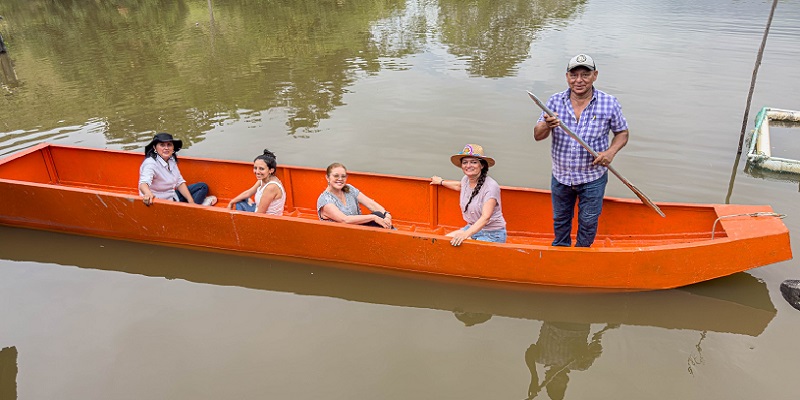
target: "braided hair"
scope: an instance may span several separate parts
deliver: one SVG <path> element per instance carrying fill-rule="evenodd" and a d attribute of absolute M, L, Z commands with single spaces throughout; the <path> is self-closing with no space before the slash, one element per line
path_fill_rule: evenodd
<path fill-rule="evenodd" d="M 475 196 L 477 195 L 485 181 L 489 168 L 487 161 L 480 159 L 480 163 L 481 163 L 483 167 L 482 169 L 475 188 L 474 188 L 468 201 L 464 208 L 464 212 L 466 212 L 468 207 Z"/>

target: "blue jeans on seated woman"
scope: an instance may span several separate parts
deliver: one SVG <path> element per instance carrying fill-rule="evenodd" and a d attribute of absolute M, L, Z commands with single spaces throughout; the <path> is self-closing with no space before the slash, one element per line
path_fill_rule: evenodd
<path fill-rule="evenodd" d="M 572 186 L 564 185 L 559 182 L 553 177 L 551 181 L 552 202 L 555 238 L 552 244 L 554 246 L 570 246 L 572 225 L 576 200 L 578 205 L 578 229 L 576 247 L 590 247 L 596 237 L 598 222 L 602 209 L 604 193 L 608 179 L 608 173 L 606 173 L 594 181 Z"/>
<path fill-rule="evenodd" d="M 187 187 L 193 199 L 196 204 L 202 204 L 207 196 L 208 192 L 208 185 L 203 182 L 192 184 L 187 186 Z M 177 191 L 178 198 L 180 202 L 188 202 L 188 200 L 181 194 Z"/>
<path fill-rule="evenodd" d="M 507 239 L 507 233 L 506 229 L 492 230 L 487 230 L 483 229 L 472 235 L 470 238 L 474 240 L 489 242 L 501 243 L 505 243 Z M 467 230 L 472 226 L 469 224 L 464 227 L 460 230 Z"/>
<path fill-rule="evenodd" d="M 235 204 L 235 209 L 239 211 L 255 212 L 257 208 L 255 203 L 250 204 L 248 199 L 247 199 L 240 201 Z"/>

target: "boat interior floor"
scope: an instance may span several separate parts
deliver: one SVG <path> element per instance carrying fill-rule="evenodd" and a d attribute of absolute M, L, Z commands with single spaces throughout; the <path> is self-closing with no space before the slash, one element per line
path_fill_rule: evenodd
<path fill-rule="evenodd" d="M 606 234 L 599 232 L 592 246 L 594 248 L 632 248 L 685 243 L 702 242 L 710 239 L 712 234 L 711 230 L 700 232 L 686 232 L 678 234 Z M 549 246 L 552 241 L 552 230 L 537 232 L 508 230 L 507 244 Z M 462 227 L 460 226 L 433 225 L 415 222 L 410 222 L 396 219 L 393 221 L 396 229 L 401 231 L 443 235 Z M 82 182 L 74 185 L 67 182 L 61 181 L 59 185 L 98 190 L 130 195 L 137 195 L 129 188 L 117 188 L 104 185 L 93 185 Z M 287 207 L 284 212 L 284 216 L 313 220 L 318 220 L 316 209 L 300 207 Z M 214 207 L 224 208 L 230 199 L 220 198 Z M 717 230 L 716 237 L 722 237 L 726 236 L 723 230 Z"/>

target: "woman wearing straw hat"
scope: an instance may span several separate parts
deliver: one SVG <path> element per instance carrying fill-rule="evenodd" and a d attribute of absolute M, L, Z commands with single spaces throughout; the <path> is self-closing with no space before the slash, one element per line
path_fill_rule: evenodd
<path fill-rule="evenodd" d="M 217 200 L 215 196 L 206 196 L 208 192 L 208 184 L 201 182 L 187 186 L 177 166 L 177 153 L 182 147 L 182 141 L 174 138 L 168 133 L 158 133 L 145 148 L 145 159 L 140 167 L 139 184 L 139 190 L 144 202 L 148 206 L 152 204 L 155 198 L 198 204 L 209 206 L 215 204 Z"/>
<path fill-rule="evenodd" d="M 461 152 L 451 156 L 451 162 L 462 169 L 464 176 L 460 181 L 446 180 L 438 176 L 432 176 L 431 185 L 440 185 L 460 192 L 460 204 L 462 211 L 462 215 L 467 225 L 459 230 L 446 234 L 453 238 L 450 243 L 454 246 L 458 246 L 467 238 L 483 241 L 504 243 L 507 237 L 506 223 L 502 213 L 500 190 L 498 183 L 492 178 L 488 176 L 488 171 L 495 163 L 495 159 L 485 156 L 482 146 L 475 144 L 467 144 Z"/>

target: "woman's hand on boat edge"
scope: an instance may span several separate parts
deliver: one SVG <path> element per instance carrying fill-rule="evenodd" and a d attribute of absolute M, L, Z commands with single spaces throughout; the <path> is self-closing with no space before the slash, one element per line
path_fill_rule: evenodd
<path fill-rule="evenodd" d="M 390 229 L 392 226 L 391 222 L 391 218 L 387 216 L 387 218 L 382 218 L 379 216 L 373 214 L 373 220 L 383 228 L 386 229 Z"/>
<path fill-rule="evenodd" d="M 391 229 L 393 226 L 391 214 L 387 211 L 385 211 L 384 218 L 383 218 L 384 220 L 387 224 L 389 229 Z"/>
<path fill-rule="evenodd" d="M 458 246 L 463 243 L 464 240 L 469 238 L 466 231 L 462 230 L 458 230 L 447 235 L 452 237 L 450 244 L 453 246 Z"/>
<path fill-rule="evenodd" d="M 142 195 L 142 199 L 144 203 L 146 206 L 150 206 L 152 204 L 155 197 L 153 193 L 151 192 L 148 184 L 146 183 L 140 183 L 138 187 L 139 191 Z"/>

